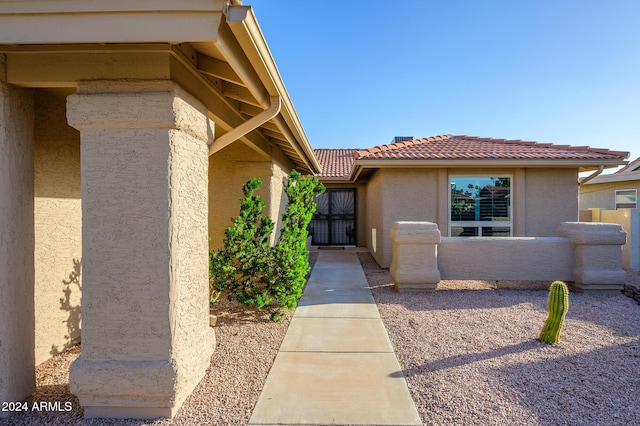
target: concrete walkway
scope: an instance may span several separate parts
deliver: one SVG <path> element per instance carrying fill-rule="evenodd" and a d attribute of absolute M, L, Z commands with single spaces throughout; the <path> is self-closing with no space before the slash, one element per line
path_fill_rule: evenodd
<path fill-rule="evenodd" d="M 250 421 L 250 425 L 422 425 L 404 378 L 397 376 L 400 368 L 356 253 L 342 251 L 320 251 L 309 280 L 269 374 Z"/>

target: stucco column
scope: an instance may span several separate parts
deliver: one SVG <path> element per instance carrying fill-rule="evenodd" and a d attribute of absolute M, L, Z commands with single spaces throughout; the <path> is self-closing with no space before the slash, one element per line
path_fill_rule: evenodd
<path fill-rule="evenodd" d="M 213 331 L 209 327 L 207 214 L 208 198 L 208 141 L 212 140 L 213 123 L 209 120 L 204 106 L 174 83 L 160 81 L 119 83 L 105 82 L 82 83 L 67 102 L 68 123 L 81 131 L 83 278 L 82 323 L 82 353 L 70 368 L 71 391 L 78 396 L 86 417 L 147 418 L 172 417 L 204 375 L 215 345 Z"/>
<path fill-rule="evenodd" d="M 390 232 L 392 243 L 392 260 L 390 268 L 390 272 L 396 291 L 416 291 L 435 290 L 441 278 L 437 263 L 437 245 L 441 240 L 441 234 L 436 224 L 428 222 L 416 222 L 400 221 L 394 223 Z"/>
<path fill-rule="evenodd" d="M 34 116 L 33 97 L 31 92 L 10 86 L 2 82 L 2 58 L 0 54 L 0 403 L 21 401 L 35 390 L 34 325 L 34 197 L 33 136 Z M 11 413 L 0 410 L 0 417 L 6 417 Z"/>
<path fill-rule="evenodd" d="M 574 250 L 574 258 L 573 281 L 571 289 L 581 292 L 591 293 L 618 294 L 626 282 L 626 274 L 622 267 L 622 247 L 626 240 L 626 233 L 620 225 L 607 223 L 565 222 L 560 225 L 558 231 L 559 235 L 568 237 L 572 241 Z"/>

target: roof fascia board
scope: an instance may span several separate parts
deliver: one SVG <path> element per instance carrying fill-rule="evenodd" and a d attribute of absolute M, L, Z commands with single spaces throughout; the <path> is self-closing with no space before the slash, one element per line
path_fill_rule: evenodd
<path fill-rule="evenodd" d="M 282 100 L 281 121 L 278 116 L 275 120 L 279 125 L 288 127 L 293 138 L 290 142 L 296 151 L 312 171 L 317 173 L 321 169 L 291 101 L 290 97 L 283 82 L 251 6 L 229 6 L 227 13 L 227 23 L 240 44 L 244 49 L 246 55 L 256 71 L 261 81 L 265 86 L 270 96 L 280 96 Z"/>
<path fill-rule="evenodd" d="M 401 168 L 441 168 L 464 167 L 475 167 L 510 168 L 514 167 L 539 168 L 579 168 L 581 172 L 596 169 L 601 166 L 605 168 L 611 168 L 616 167 L 624 163 L 624 161 L 618 160 L 602 160 L 576 161 L 558 160 L 554 161 L 550 160 L 529 160 L 515 161 L 511 160 L 501 162 L 493 160 L 391 160 L 387 159 L 377 160 L 370 160 L 356 159 L 353 165 L 352 170 L 349 176 L 349 181 L 356 181 L 364 169 Z"/>
<path fill-rule="evenodd" d="M 5 13 L 19 14 L 24 13 L 66 13 L 89 12 L 114 12 L 127 11 L 131 12 L 150 11 L 196 11 L 223 10 L 227 2 L 223 0 L 138 0 L 134 1 L 128 0 L 111 0 L 107 1 L 97 0 L 60 0 L 56 1 L 48 0 L 33 0 L 31 1 L 0 1 L 0 14 Z"/>
<path fill-rule="evenodd" d="M 189 0 L 185 2 L 163 0 L 159 2 L 165 8 L 153 6 L 151 1 L 133 2 L 124 2 L 120 0 L 111 2 L 85 1 L 56 1 L 12 2 L 0 1 L 0 44 L 52 44 L 75 43 L 132 43 L 165 42 L 176 44 L 187 41 L 216 41 L 226 3 L 220 0 L 208 2 Z"/>

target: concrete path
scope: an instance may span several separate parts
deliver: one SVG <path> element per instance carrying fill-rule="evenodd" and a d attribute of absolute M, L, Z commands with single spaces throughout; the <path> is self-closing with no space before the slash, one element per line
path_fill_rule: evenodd
<path fill-rule="evenodd" d="M 400 368 L 355 251 L 320 251 L 315 265 L 250 420 L 250 425 L 422 425 L 403 376 L 398 377 Z"/>

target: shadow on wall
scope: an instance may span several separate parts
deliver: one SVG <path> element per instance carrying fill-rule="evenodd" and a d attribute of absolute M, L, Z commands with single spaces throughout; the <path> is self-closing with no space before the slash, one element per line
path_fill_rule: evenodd
<path fill-rule="evenodd" d="M 67 334 L 64 336 L 67 342 L 61 347 L 54 345 L 51 346 L 51 355 L 54 356 L 71 347 L 79 343 L 80 341 L 81 315 L 81 300 L 75 306 L 71 301 L 73 292 L 82 293 L 81 277 L 82 259 L 73 259 L 73 271 L 69 273 L 68 279 L 63 281 L 64 287 L 62 292 L 64 296 L 59 299 L 60 303 L 60 310 L 68 312 L 68 318 L 63 321 L 67 327 Z"/>

